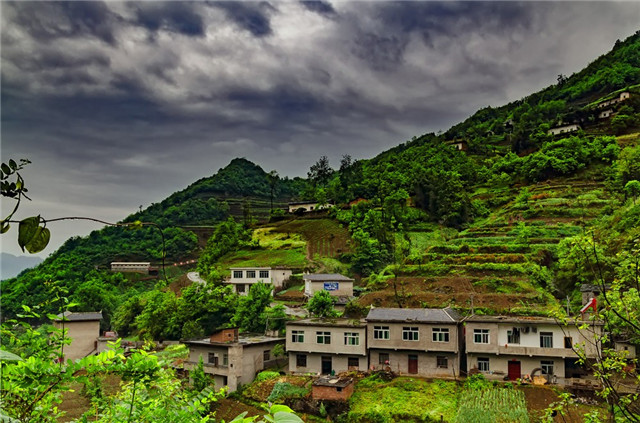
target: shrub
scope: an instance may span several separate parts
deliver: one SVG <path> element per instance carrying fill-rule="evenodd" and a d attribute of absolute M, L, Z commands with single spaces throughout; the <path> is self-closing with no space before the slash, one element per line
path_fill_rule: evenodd
<path fill-rule="evenodd" d="M 280 373 L 273 371 L 262 371 L 256 376 L 255 381 L 255 382 L 259 383 L 268 380 L 274 379 L 280 377 Z"/>

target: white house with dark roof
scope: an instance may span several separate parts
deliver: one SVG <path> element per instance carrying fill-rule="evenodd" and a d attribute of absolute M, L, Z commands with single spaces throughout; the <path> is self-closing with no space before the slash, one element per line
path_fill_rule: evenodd
<path fill-rule="evenodd" d="M 324 290 L 329 292 L 332 296 L 341 297 L 353 297 L 353 285 L 354 279 L 342 275 L 333 273 L 335 274 L 309 274 L 303 275 L 304 285 L 304 295 L 308 297 L 313 296 L 316 292 Z"/>
<path fill-rule="evenodd" d="M 565 134 L 574 132 L 578 131 L 582 129 L 580 125 L 576 123 L 571 123 L 573 124 L 566 124 L 552 128 L 550 128 L 547 132 L 547 134 L 556 135 L 561 134 Z"/>
<path fill-rule="evenodd" d="M 470 372 L 479 372 L 489 377 L 515 380 L 538 369 L 541 373 L 558 378 L 567 378 L 580 376 L 584 371 L 578 362 L 574 347 L 584 348 L 587 358 L 595 358 L 597 353 L 594 337 L 602 334 L 603 322 L 581 321 L 571 321 L 565 326 L 553 318 L 522 316 L 486 316 L 474 315 L 464 319 L 466 338 L 467 367 Z"/>
<path fill-rule="evenodd" d="M 233 267 L 229 269 L 230 271 L 230 277 L 226 283 L 233 284 L 235 292 L 241 295 L 247 295 L 249 291 L 250 286 L 256 283 L 271 283 L 277 289 L 283 287 L 285 281 L 291 277 L 292 273 L 292 269 L 277 267 Z"/>
<path fill-rule="evenodd" d="M 426 377 L 437 377 L 454 378 L 459 376 L 460 370 L 461 337 L 459 331 L 460 315 L 451 308 L 436 309 L 371 308 L 366 318 L 367 326 L 367 344 L 370 367 L 376 369 L 387 369 L 400 374 L 411 374 Z"/>
<path fill-rule="evenodd" d="M 102 312 L 73 312 L 67 311 L 57 316 L 53 323 L 54 327 L 65 330 L 65 335 L 72 340 L 70 344 L 63 347 L 64 360 L 73 360 L 82 358 L 97 353 L 97 340 L 100 335 L 100 322 L 102 319 Z"/>
<path fill-rule="evenodd" d="M 325 210 L 334 206 L 333 204 L 329 203 L 325 204 L 321 204 L 317 202 L 310 202 L 293 202 L 288 204 L 288 209 L 289 213 L 293 213 L 300 209 L 304 209 L 304 212 L 309 212 L 321 210 Z"/>

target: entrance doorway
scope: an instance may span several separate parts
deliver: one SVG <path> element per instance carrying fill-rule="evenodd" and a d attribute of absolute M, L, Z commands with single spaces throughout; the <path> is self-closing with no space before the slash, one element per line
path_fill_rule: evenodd
<path fill-rule="evenodd" d="M 416 355 L 412 354 L 408 355 L 408 373 L 411 374 L 417 374 L 418 372 L 418 356 Z"/>
<path fill-rule="evenodd" d="M 515 380 L 521 377 L 521 362 L 517 361 L 509 361 L 508 364 L 508 378 L 511 380 Z"/>
<path fill-rule="evenodd" d="M 330 374 L 332 370 L 332 360 L 331 356 L 322 356 L 321 359 L 321 373 L 324 374 Z"/>

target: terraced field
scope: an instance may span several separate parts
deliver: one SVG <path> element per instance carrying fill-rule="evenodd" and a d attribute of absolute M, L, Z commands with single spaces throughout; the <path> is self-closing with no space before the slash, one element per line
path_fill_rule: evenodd
<path fill-rule="evenodd" d="M 486 217 L 460 233 L 411 232 L 412 250 L 404 265 L 391 271 L 396 277 L 386 280 L 386 286 L 361 298 L 360 302 L 364 305 L 415 307 L 438 307 L 450 305 L 468 309 L 473 305 L 475 310 L 490 313 L 512 312 L 539 314 L 546 314 L 558 307 L 558 303 L 544 286 L 544 274 L 555 258 L 557 245 L 563 238 L 580 234 L 585 223 L 600 215 L 611 201 L 601 180 L 577 179 L 561 182 L 552 180 L 539 184 L 518 187 L 490 194 L 480 189 L 472 198 L 496 208 Z"/>

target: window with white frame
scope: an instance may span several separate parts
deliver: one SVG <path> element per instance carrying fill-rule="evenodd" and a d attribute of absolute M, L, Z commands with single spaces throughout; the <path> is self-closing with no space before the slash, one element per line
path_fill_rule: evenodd
<path fill-rule="evenodd" d="M 327 331 L 318 331 L 316 332 L 317 342 L 319 344 L 330 344 L 331 342 L 331 333 Z"/>
<path fill-rule="evenodd" d="M 248 270 L 246 273 L 246 277 L 249 278 L 255 278 L 256 276 L 256 272 L 253 270 Z"/>
<path fill-rule="evenodd" d="M 542 374 L 551 375 L 555 374 L 554 373 L 554 361 L 542 360 L 541 362 L 541 366 Z"/>
<path fill-rule="evenodd" d="M 417 327 L 403 327 L 402 334 L 402 336 L 403 340 L 408 341 L 418 341 L 419 339 L 419 328 Z"/>
<path fill-rule="evenodd" d="M 347 345 L 359 345 L 359 333 L 353 332 L 345 332 L 344 335 L 344 344 Z"/>
<path fill-rule="evenodd" d="M 262 278 L 269 278 L 269 271 L 267 270 L 260 270 L 259 273 L 259 277 Z"/>
<path fill-rule="evenodd" d="M 234 270 L 233 273 L 233 277 L 236 278 L 242 278 L 243 276 L 243 271 L 241 270 Z"/>
<path fill-rule="evenodd" d="M 490 370 L 489 362 L 489 358 L 483 358 L 479 357 L 477 360 L 477 366 L 479 371 L 485 372 L 489 372 Z"/>
<path fill-rule="evenodd" d="M 390 330 L 389 326 L 374 326 L 374 328 L 373 335 L 374 339 L 381 339 L 386 340 L 390 339 Z"/>
<path fill-rule="evenodd" d="M 553 333 L 551 332 L 540 332 L 540 347 L 543 348 L 553 348 Z"/>
<path fill-rule="evenodd" d="M 292 330 L 291 335 L 292 333 L 292 342 L 295 343 L 303 343 L 304 341 L 304 331 L 296 330 Z"/>
<path fill-rule="evenodd" d="M 489 344 L 490 329 L 474 329 L 473 336 L 474 343 L 479 344 Z"/>
<path fill-rule="evenodd" d="M 432 336 L 433 342 L 449 342 L 449 329 L 447 328 L 433 328 L 432 331 Z"/>

